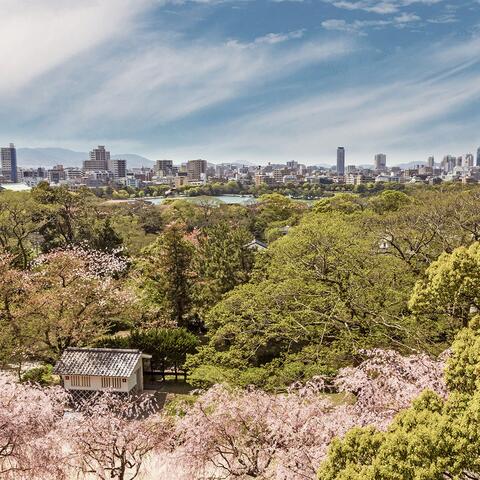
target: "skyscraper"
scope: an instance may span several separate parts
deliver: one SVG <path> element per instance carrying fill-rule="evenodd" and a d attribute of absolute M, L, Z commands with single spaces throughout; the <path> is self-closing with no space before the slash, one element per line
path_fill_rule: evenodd
<path fill-rule="evenodd" d="M 98 146 L 98 148 L 92 150 L 89 155 L 90 156 L 89 160 L 85 160 L 83 163 L 83 169 L 88 171 L 105 170 L 109 170 L 110 166 L 110 152 L 106 150 L 104 146 Z"/>
<path fill-rule="evenodd" d="M 474 155 L 470 153 L 467 153 L 465 157 L 465 165 L 463 166 L 473 167 L 474 165 Z"/>
<path fill-rule="evenodd" d="M 158 175 L 159 174 L 165 176 L 172 175 L 173 171 L 173 161 L 171 160 L 156 160 L 156 162 L 155 169 Z"/>
<path fill-rule="evenodd" d="M 480 146 L 477 150 L 476 162 L 476 166 L 479 167 L 480 167 Z"/>
<path fill-rule="evenodd" d="M 127 174 L 127 161 L 124 159 L 114 159 L 110 161 L 110 167 L 109 169 L 112 173 L 113 171 L 114 179 L 117 179 L 126 178 Z"/>
<path fill-rule="evenodd" d="M 455 157 L 451 155 L 445 155 L 441 164 L 443 169 L 445 173 L 449 173 L 452 172 L 455 167 L 457 161 L 456 157 Z"/>
<path fill-rule="evenodd" d="M 340 176 L 344 176 L 345 172 L 345 148 L 343 147 L 338 147 L 337 150 L 337 175 Z"/>
<path fill-rule="evenodd" d="M 286 165 L 289 170 L 297 170 L 299 165 L 297 161 L 287 161 Z"/>
<path fill-rule="evenodd" d="M 380 154 L 376 154 L 374 158 L 375 170 L 380 171 L 382 171 L 386 169 L 386 155 L 382 153 L 378 153 Z"/>
<path fill-rule="evenodd" d="M 1 173 L 4 178 L 8 181 L 12 183 L 18 183 L 17 162 L 16 150 L 13 143 L 10 143 L 9 147 L 1 148 Z"/>
<path fill-rule="evenodd" d="M 428 161 L 427 165 L 429 168 L 433 168 L 435 164 L 434 156 L 430 156 L 429 158 L 428 156 Z"/>
<path fill-rule="evenodd" d="M 206 176 L 207 165 L 207 161 L 199 159 L 197 160 L 189 160 L 187 163 L 187 171 L 189 180 L 193 181 L 197 181 L 204 180 Z"/>

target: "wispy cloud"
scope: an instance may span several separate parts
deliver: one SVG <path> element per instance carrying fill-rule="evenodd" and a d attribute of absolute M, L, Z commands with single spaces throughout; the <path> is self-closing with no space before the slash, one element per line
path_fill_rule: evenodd
<path fill-rule="evenodd" d="M 421 20 L 421 19 L 418 15 L 410 13 L 403 12 L 399 15 L 388 19 L 368 20 L 356 20 L 352 22 L 348 22 L 342 19 L 332 19 L 326 20 L 321 23 L 322 27 L 328 30 L 333 30 L 354 33 L 365 35 L 367 30 L 372 28 L 377 29 L 385 28 L 389 26 L 393 26 L 397 28 L 403 28 L 409 24 L 414 24 Z"/>
<path fill-rule="evenodd" d="M 155 123 L 161 123 L 178 119 L 238 96 L 260 84 L 290 75 L 309 65 L 313 65 L 349 53 L 353 47 L 346 41 L 312 42 L 285 48 L 276 47 L 279 42 L 257 41 L 249 45 L 230 41 L 221 45 L 206 44 L 175 46 L 162 43 L 154 47 L 150 45 L 148 49 L 134 52 L 129 60 L 128 71 L 122 71 L 124 57 L 113 62 L 111 78 L 93 92 L 88 102 L 81 102 L 72 123 L 77 125 L 80 120 L 87 123 L 104 116 L 120 128 L 122 122 L 132 118 L 137 118 Z"/>
<path fill-rule="evenodd" d="M 1 5 L 2 9 L 0 17 L 0 57 L 2 61 L 2 74 L 0 74 L 0 98 L 28 85 L 38 77 L 61 65 L 74 57 L 116 37 L 129 30 L 135 15 L 146 7 L 146 0 L 84 0 L 78 2 L 59 0 L 2 0 Z"/>
<path fill-rule="evenodd" d="M 299 39 L 303 37 L 306 30 L 302 29 L 286 33 L 270 33 L 266 35 L 256 38 L 254 42 L 255 44 L 259 44 L 263 43 L 272 44 L 281 43 L 293 39 Z"/>
<path fill-rule="evenodd" d="M 0 100 L 9 112 L 8 118 L 14 117 L 18 123 L 25 123 L 36 117 L 34 129 L 51 137 L 60 132 L 69 137 L 105 135 L 113 131 L 120 137 L 180 119 L 249 93 L 267 83 L 290 76 L 307 67 L 349 54 L 355 47 L 348 39 L 328 40 L 317 39 L 303 40 L 304 30 L 270 33 L 254 38 L 250 43 L 233 40 L 219 42 L 214 39 L 186 39 L 182 35 L 144 31 L 137 22 L 139 15 L 152 7 L 152 2 L 133 0 L 106 0 L 102 2 L 87 0 L 73 11 L 66 7 L 71 1 L 52 0 L 52 5 L 46 0 L 36 0 L 44 2 L 44 6 L 30 12 L 28 18 L 23 18 L 20 9 L 12 7 L 3 20 L 13 34 L 9 45 L 0 47 L 8 50 L 16 46 L 17 59 L 11 58 L 8 78 L 0 77 Z M 30 35 L 20 44 L 23 34 L 27 29 Z M 40 28 L 53 33 L 41 36 Z M 114 11 L 114 17 L 106 15 Z M 15 32 L 17 26 L 23 32 Z"/>
<path fill-rule="evenodd" d="M 160 151 L 175 158 L 204 156 L 214 161 L 247 159 L 324 161 L 337 144 L 345 144 L 355 160 L 365 162 L 376 149 L 423 154 L 437 143 L 446 148 L 455 148 L 462 142 L 477 141 L 476 106 L 480 105 L 480 37 L 473 35 L 478 2 L 462 0 L 461 4 L 437 0 L 142 0 L 1 0 L 2 12 L 0 19 L 2 71 L 0 78 L 0 142 L 71 146 L 85 150 L 91 142 L 110 143 L 112 150 L 134 151 L 145 154 Z M 462 20 L 453 29 L 447 24 Z M 467 29 L 465 11 L 470 16 Z"/>
<path fill-rule="evenodd" d="M 402 8 L 417 4 L 432 5 L 442 2 L 444 0 L 361 0 L 357 1 L 345 0 L 324 0 L 325 2 L 330 3 L 336 7 L 341 9 L 352 10 L 362 10 L 362 11 L 380 14 L 391 14 L 400 12 Z"/>
<path fill-rule="evenodd" d="M 311 96 L 240 118 L 216 132 L 217 137 L 225 139 L 223 143 L 212 145 L 207 142 L 196 146 L 208 154 L 233 160 L 257 156 L 258 162 L 274 158 L 278 161 L 294 158 L 308 162 L 333 161 L 334 146 L 347 144 L 350 163 L 367 163 L 377 151 L 394 152 L 393 160 L 402 161 L 415 159 L 424 160 L 429 153 L 448 153 L 449 148 L 455 153 L 465 153 L 462 148 L 467 148 L 472 138 L 476 138 L 477 125 L 475 121 L 454 120 L 464 107 L 480 100 L 480 75 L 476 69 L 465 69 L 465 52 L 469 50 L 471 62 L 478 62 L 480 47 L 472 40 L 454 46 L 436 45 L 411 56 L 409 64 L 403 66 L 410 69 L 407 78 L 390 81 L 382 74 L 368 86 L 338 90 L 331 93 Z M 391 62 L 400 61 L 394 57 Z"/>

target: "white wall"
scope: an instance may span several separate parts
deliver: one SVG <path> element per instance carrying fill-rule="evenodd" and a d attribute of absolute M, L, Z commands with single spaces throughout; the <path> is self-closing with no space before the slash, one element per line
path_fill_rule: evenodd
<path fill-rule="evenodd" d="M 131 383 L 133 379 L 133 387 L 136 383 L 136 376 L 134 371 L 131 377 L 127 378 L 127 382 L 121 382 L 121 388 L 119 389 L 109 388 L 111 389 L 106 389 L 102 388 L 101 383 L 101 376 L 90 376 L 90 387 L 72 386 L 71 381 L 72 376 L 62 376 L 63 382 L 66 389 L 80 390 L 91 391 L 105 390 L 118 391 L 128 392 L 132 388 Z M 65 378 L 68 377 L 68 380 Z"/>
<path fill-rule="evenodd" d="M 142 358 L 140 358 L 137 363 L 132 374 L 128 379 L 128 387 L 129 391 L 137 385 L 137 379 L 136 374 L 137 376 L 137 372 L 140 368 L 141 374 L 143 377 L 143 367 Z M 138 385 L 138 387 L 141 391 L 143 389 L 143 385 Z"/>

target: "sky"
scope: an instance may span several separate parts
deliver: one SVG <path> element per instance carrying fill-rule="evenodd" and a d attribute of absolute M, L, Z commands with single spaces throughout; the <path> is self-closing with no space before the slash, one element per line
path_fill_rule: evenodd
<path fill-rule="evenodd" d="M 459 155 L 476 151 L 480 143 L 480 0 L 81 0 L 0 0 L 0 144 L 16 143 L 17 147 L 58 147 L 86 151 L 98 144 L 105 145 L 114 153 L 136 153 L 152 159 L 172 159 L 179 162 L 200 157 L 212 162 L 282 163 L 291 159 L 307 164 L 334 164 L 337 146 L 346 146 L 346 164 L 371 164 L 375 153 L 386 152 L 389 164 L 423 161 L 433 153 L 438 161 L 445 154 Z"/>

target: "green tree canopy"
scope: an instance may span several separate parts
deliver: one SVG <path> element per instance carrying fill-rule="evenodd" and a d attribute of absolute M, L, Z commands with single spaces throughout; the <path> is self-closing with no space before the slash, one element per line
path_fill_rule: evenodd
<path fill-rule="evenodd" d="M 262 261 L 262 272 L 255 272 L 251 283 L 237 287 L 223 298 L 209 313 L 206 320 L 210 341 L 208 347 L 201 347 L 197 357 L 190 359 L 192 367 L 208 364 L 229 368 L 266 368 L 273 363 L 279 368 L 283 362 L 298 361 L 302 356 L 306 365 L 318 363 L 325 371 L 349 362 L 358 348 L 391 344 L 393 338 L 399 346 L 409 341 L 412 326 L 403 315 L 413 281 L 406 267 L 397 259 L 382 255 L 374 232 L 368 235 L 343 214 L 313 214 L 306 216 L 299 226 L 291 229 L 288 234 L 271 245 L 266 256 L 267 265 Z"/>
<path fill-rule="evenodd" d="M 156 329 L 133 330 L 128 336 L 113 336 L 105 337 L 96 342 L 96 346 L 111 348 L 133 348 L 138 349 L 147 354 L 152 355 L 151 363 L 153 368 L 162 370 L 173 367 L 182 368 L 185 362 L 187 354 L 191 354 L 195 352 L 198 345 L 198 340 L 195 335 L 182 328 L 160 328 Z"/>
<path fill-rule="evenodd" d="M 386 190 L 375 196 L 370 199 L 368 205 L 377 213 L 384 214 L 382 213 L 397 211 L 403 207 L 411 203 L 412 199 L 408 195 L 404 193 L 399 191 L 390 190 Z"/>
<path fill-rule="evenodd" d="M 413 292 L 409 305 L 413 313 L 423 316 L 447 319 L 448 323 L 453 329 L 458 329 L 461 325 L 466 326 L 468 322 L 480 308 L 480 243 L 477 242 L 468 247 L 459 247 L 450 254 L 446 253 L 442 254 L 437 261 L 432 263 L 426 272 L 426 278 L 418 281 Z"/>
<path fill-rule="evenodd" d="M 414 403 L 412 407 L 398 414 L 386 432 L 380 432 L 371 427 L 353 429 L 342 439 L 337 439 L 331 444 L 328 457 L 319 469 L 318 478 L 324 480 L 440 480 L 448 479 L 465 480 L 480 478 L 480 433 L 478 426 L 480 419 L 480 384 L 477 377 L 480 369 L 479 341 L 480 337 L 479 322 L 480 318 L 476 317 L 467 328 L 459 332 L 452 346 L 451 356 L 447 363 L 446 376 L 451 395 L 446 400 L 429 391 L 425 391 Z"/>
<path fill-rule="evenodd" d="M 185 239 L 185 230 L 177 224 L 171 224 L 157 239 L 154 243 L 144 249 L 136 264 L 134 279 L 139 295 L 150 316 L 162 323 L 172 323 L 178 326 L 185 326 L 190 324 L 192 320 L 191 316 L 193 277 L 192 261 L 194 248 L 192 243 Z"/>
<path fill-rule="evenodd" d="M 198 277 L 195 285 L 196 297 L 196 302 L 200 311 L 204 311 L 210 308 L 219 301 L 223 294 L 231 290 L 236 286 L 247 282 L 253 265 L 253 252 L 246 247 L 251 239 L 251 235 L 245 228 L 234 225 L 227 221 L 221 221 L 213 225 L 205 228 L 198 237 L 198 243 L 195 254 L 195 269 Z"/>

